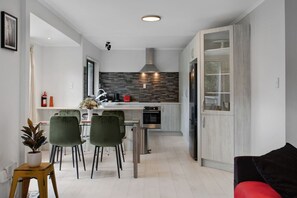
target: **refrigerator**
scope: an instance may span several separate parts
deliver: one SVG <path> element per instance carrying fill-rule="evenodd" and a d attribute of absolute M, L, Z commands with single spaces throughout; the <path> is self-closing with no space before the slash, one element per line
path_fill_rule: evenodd
<path fill-rule="evenodd" d="M 189 132 L 189 152 L 192 158 L 197 161 L 197 127 L 198 121 L 197 123 L 198 116 L 197 111 L 198 113 L 197 98 L 198 91 L 197 78 L 198 78 L 197 73 L 197 61 L 190 63 L 189 83 Z"/>

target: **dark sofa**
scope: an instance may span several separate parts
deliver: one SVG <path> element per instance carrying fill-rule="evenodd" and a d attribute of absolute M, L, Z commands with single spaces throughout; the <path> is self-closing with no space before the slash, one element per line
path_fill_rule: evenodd
<path fill-rule="evenodd" d="M 258 158 L 254 156 L 241 156 L 239 157 L 235 157 L 234 162 L 234 187 L 235 189 L 234 194 L 234 198 L 266 198 L 270 197 L 281 198 L 281 197 L 276 191 L 272 189 L 272 187 L 266 184 L 265 181 L 258 171 L 253 161 L 253 158 Z"/>
<path fill-rule="evenodd" d="M 234 158 L 234 198 L 297 198 L 297 149 L 293 146 L 291 144 L 287 143 L 284 147 L 274 150 L 264 155 L 260 156 L 240 156 Z"/>

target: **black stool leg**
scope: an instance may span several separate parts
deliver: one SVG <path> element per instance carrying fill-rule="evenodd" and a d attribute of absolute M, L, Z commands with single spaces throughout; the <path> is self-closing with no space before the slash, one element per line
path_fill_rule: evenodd
<path fill-rule="evenodd" d="M 117 152 L 119 159 L 120 170 L 121 169 L 122 171 L 122 161 L 121 157 L 120 148 L 118 144 L 117 146 L 116 146 L 118 150 L 117 149 L 118 153 Z"/>
<path fill-rule="evenodd" d="M 72 157 L 73 169 L 75 167 L 74 158 L 74 147 L 70 148 L 72 149 Z"/>
<path fill-rule="evenodd" d="M 77 148 L 79 160 L 80 162 L 81 160 L 80 150 Z"/>
<path fill-rule="evenodd" d="M 86 171 L 85 161 L 84 156 L 82 144 L 79 146 L 81 147 L 82 157 L 84 169 Z"/>
<path fill-rule="evenodd" d="M 60 165 L 59 170 L 61 170 L 62 162 L 63 148 L 64 147 L 59 147 L 61 148 L 60 155 Z"/>
<path fill-rule="evenodd" d="M 101 152 L 101 157 L 100 162 L 102 162 L 103 154 L 103 149 L 104 151 L 103 147 L 104 148 L 103 146 Z M 99 153 L 98 152 L 98 154 L 99 154 Z"/>
<path fill-rule="evenodd" d="M 96 172 L 98 170 L 98 166 L 99 156 L 100 146 L 98 146 L 97 153 L 96 158 L 97 156 L 96 161 Z M 103 147 L 102 148 L 103 150 Z"/>
<path fill-rule="evenodd" d="M 119 147 L 115 146 L 116 156 L 117 164 L 118 178 L 120 178 L 120 174 L 119 165 L 119 159 L 118 152 L 118 148 Z"/>
<path fill-rule="evenodd" d="M 77 154 L 78 150 L 77 152 L 77 148 L 78 147 L 74 146 L 75 150 L 75 157 L 76 165 L 77 179 L 79 179 L 78 165 L 78 158 Z"/>
<path fill-rule="evenodd" d="M 93 159 L 92 167 L 91 176 L 91 180 L 93 178 L 93 174 L 95 161 L 95 157 L 97 156 L 96 153 L 98 146 L 95 146 L 94 154 Z M 99 149 L 98 148 L 98 150 L 99 150 Z"/>
<path fill-rule="evenodd" d="M 124 151 L 123 153 L 123 148 L 122 144 L 120 144 L 121 150 L 123 161 L 124 162 L 125 162 Z"/>
<path fill-rule="evenodd" d="M 57 151 L 57 157 L 56 161 L 58 162 L 59 161 L 58 157 L 59 159 L 59 155 L 60 147 L 59 146 L 55 147 L 57 148 L 56 153 Z"/>
<path fill-rule="evenodd" d="M 49 162 L 52 163 L 53 163 L 53 159 L 52 159 L 54 154 L 55 146 L 56 145 L 52 145 L 50 156 Z"/>

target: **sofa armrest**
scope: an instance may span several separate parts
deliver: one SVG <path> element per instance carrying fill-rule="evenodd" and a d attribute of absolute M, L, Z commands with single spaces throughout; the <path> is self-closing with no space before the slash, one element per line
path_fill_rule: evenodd
<path fill-rule="evenodd" d="M 259 173 L 257 169 L 254 164 L 253 159 L 256 156 L 239 156 L 234 158 L 234 187 L 241 182 L 246 181 L 258 181 L 265 182 L 261 175 Z"/>

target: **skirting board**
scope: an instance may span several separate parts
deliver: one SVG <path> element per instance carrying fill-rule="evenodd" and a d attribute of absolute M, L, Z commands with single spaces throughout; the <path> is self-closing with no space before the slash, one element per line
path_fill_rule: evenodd
<path fill-rule="evenodd" d="M 202 166 L 213 168 L 226 171 L 230 172 L 234 172 L 234 165 L 232 164 L 230 164 L 219 162 L 214 161 L 210 160 L 202 159 Z"/>

